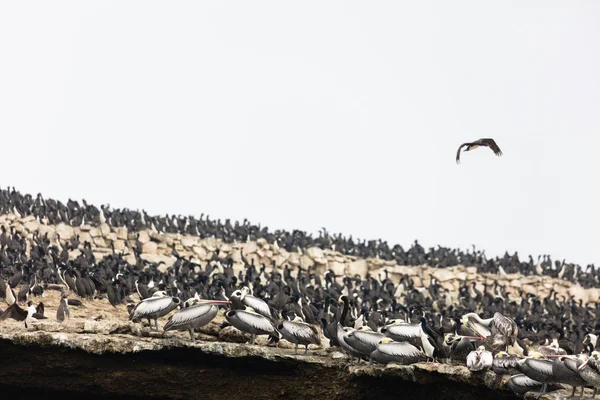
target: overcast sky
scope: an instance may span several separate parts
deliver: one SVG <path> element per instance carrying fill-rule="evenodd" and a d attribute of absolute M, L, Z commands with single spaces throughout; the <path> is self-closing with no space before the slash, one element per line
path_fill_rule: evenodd
<path fill-rule="evenodd" d="M 491 256 L 516 251 L 522 256 L 547 254 L 583 264 L 600 262 L 600 157 L 600 1 L 463 1 L 459 2 L 395 1 L 226 1 L 101 1 L 0 1 L 0 129 L 2 140 L 1 186 L 63 200 L 84 198 L 93 204 L 145 209 L 152 214 L 210 215 L 215 218 L 247 219 L 270 227 L 317 232 L 320 227 L 360 238 L 381 238 L 407 247 L 416 239 L 426 247 L 438 245 L 467 248 L 474 244 Z M 459 166 L 454 159 L 459 144 L 485 137 L 494 137 L 504 153 L 500 158 L 484 147 L 463 155 Z"/>

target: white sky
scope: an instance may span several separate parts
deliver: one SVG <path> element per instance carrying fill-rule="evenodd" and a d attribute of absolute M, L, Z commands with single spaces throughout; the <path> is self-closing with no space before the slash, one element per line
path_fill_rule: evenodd
<path fill-rule="evenodd" d="M 426 247 L 438 245 L 467 248 L 473 243 L 491 256 L 517 250 L 521 256 L 547 254 L 583 264 L 600 263 L 598 179 L 600 134 L 600 1 L 464 1 L 460 2 L 256 1 L 101 1 L 0 1 L 0 129 L 2 140 L 1 186 L 15 185 L 20 191 L 64 200 L 84 198 L 93 204 L 145 209 L 152 214 L 179 214 L 250 220 L 271 227 L 315 232 L 324 225 L 329 231 L 409 246 L 415 238 Z M 494 137 L 505 154 L 499 158 L 486 148 L 463 154 L 460 166 L 453 161 L 458 144 L 484 137 Z"/>

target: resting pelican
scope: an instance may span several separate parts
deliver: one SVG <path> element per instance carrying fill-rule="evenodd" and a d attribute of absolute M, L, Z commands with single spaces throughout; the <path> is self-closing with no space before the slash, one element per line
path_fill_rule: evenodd
<path fill-rule="evenodd" d="M 508 354 L 507 352 L 502 351 L 497 353 L 494 357 L 492 364 L 492 370 L 498 375 L 512 375 L 517 374 L 517 358 Z"/>
<path fill-rule="evenodd" d="M 370 364 L 374 362 L 382 364 L 386 364 L 390 362 L 394 362 L 404 365 L 408 365 L 419 362 L 426 361 L 427 357 L 421 350 L 409 343 L 405 342 L 394 342 L 390 337 L 386 337 L 381 339 L 375 351 L 372 352 L 370 356 Z"/>
<path fill-rule="evenodd" d="M 536 398 L 538 398 L 547 391 L 548 383 L 555 383 L 555 378 L 553 372 L 553 361 L 543 358 L 544 356 L 538 352 L 533 352 L 531 356 L 520 360 L 517 363 L 517 368 L 528 377 L 543 384 Z"/>
<path fill-rule="evenodd" d="M 372 352 L 376 350 L 377 346 L 381 339 L 386 336 L 381 333 L 372 331 L 369 327 L 365 325 L 360 328 L 349 333 L 345 338 L 346 343 L 364 356 L 369 357 Z"/>
<path fill-rule="evenodd" d="M 281 333 L 282 337 L 292 343 L 295 343 L 295 350 L 294 354 L 298 354 L 298 345 L 301 344 L 305 345 L 305 356 L 307 353 L 309 344 L 321 345 L 320 334 L 318 329 L 313 325 L 306 323 L 297 315 L 292 321 L 285 320 L 280 323 L 277 328 L 278 332 Z"/>
<path fill-rule="evenodd" d="M 177 307 L 182 302 L 178 297 L 162 296 L 160 297 L 151 297 L 143 300 L 136 305 L 131 312 L 130 317 L 130 321 L 136 322 L 143 318 L 147 318 L 149 323 L 151 318 L 155 320 L 155 327 L 158 331 L 158 325 L 157 321 L 159 317 L 166 315 Z"/>
<path fill-rule="evenodd" d="M 552 366 L 552 370 L 556 383 L 565 384 L 572 386 L 572 394 L 568 397 L 574 397 L 577 386 L 582 388 L 581 397 L 583 397 L 584 387 L 586 385 L 586 381 L 580 376 L 578 368 L 585 361 L 576 356 L 567 356 L 563 357 L 557 357 Z"/>
<path fill-rule="evenodd" d="M 171 316 L 163 329 L 165 332 L 171 330 L 188 330 L 190 334 L 191 340 L 194 340 L 194 329 L 204 326 L 214 319 L 218 312 L 218 305 L 230 304 L 230 301 L 205 300 L 193 299 L 191 306 L 187 300 L 184 305 L 178 312 Z"/>
<path fill-rule="evenodd" d="M 395 341 L 400 342 L 409 342 L 414 345 L 420 344 L 421 340 L 421 336 L 422 328 L 421 323 L 413 324 L 405 322 L 396 322 L 392 323 L 380 328 L 380 332 Z"/>
<path fill-rule="evenodd" d="M 544 384 L 530 378 L 524 374 L 519 374 L 511 376 L 507 383 L 507 387 L 515 393 L 523 395 L 529 391 L 540 390 Z M 561 387 L 556 385 L 551 384 L 546 388 L 550 391 L 554 390 L 561 389 Z"/>
<path fill-rule="evenodd" d="M 583 363 L 578 367 L 579 373 L 582 378 L 586 381 L 588 385 L 594 387 L 592 398 L 595 398 L 598 388 L 600 385 L 600 352 L 596 351 L 593 351 L 589 358 Z"/>
<path fill-rule="evenodd" d="M 518 335 L 518 326 L 514 321 L 498 312 L 496 312 L 492 318 L 486 319 L 482 319 L 475 313 L 467 313 L 461 318 L 461 322 L 471 329 L 475 333 L 484 338 L 492 335 L 501 334 L 506 337 L 506 350 L 515 343 Z"/>
<path fill-rule="evenodd" d="M 231 310 L 226 313 L 225 316 L 228 322 L 233 326 L 241 331 L 252 334 L 250 344 L 255 344 L 255 335 L 268 334 L 273 334 L 275 330 L 269 319 L 262 315 L 256 312 L 250 307 L 246 307 L 246 310 L 237 309 Z"/>
<path fill-rule="evenodd" d="M 230 297 L 233 306 L 232 309 L 243 309 L 249 307 L 259 314 L 271 320 L 272 320 L 272 316 L 271 311 L 267 303 L 260 299 L 251 295 L 248 287 L 244 287 L 240 290 L 237 290 L 232 293 Z"/>
<path fill-rule="evenodd" d="M 467 368 L 472 372 L 477 372 L 482 371 L 491 367 L 493 362 L 493 357 L 492 353 L 486 350 L 484 346 L 479 346 L 478 349 L 471 352 L 467 355 L 466 362 Z"/>

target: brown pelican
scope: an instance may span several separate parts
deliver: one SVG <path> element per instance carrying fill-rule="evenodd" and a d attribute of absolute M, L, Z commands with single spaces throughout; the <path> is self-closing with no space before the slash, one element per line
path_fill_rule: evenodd
<path fill-rule="evenodd" d="M 191 340 L 194 340 L 194 329 L 199 328 L 207 324 L 214 319 L 218 312 L 218 305 L 231 303 L 227 301 L 207 300 L 192 299 L 192 306 L 187 300 L 184 306 L 176 313 L 171 316 L 163 329 L 165 332 L 171 330 L 188 330 L 190 334 Z"/>
<path fill-rule="evenodd" d="M 467 355 L 466 360 L 466 364 L 468 369 L 472 372 L 479 372 L 488 369 L 492 366 L 493 361 L 493 357 L 492 353 L 486 350 L 484 346 L 480 346 L 477 350 L 472 351 Z"/>
<path fill-rule="evenodd" d="M 261 299 L 255 297 L 251 294 L 248 287 L 244 287 L 240 290 L 237 290 L 232 293 L 230 297 L 232 304 L 234 309 L 244 309 L 245 307 L 249 307 L 259 314 L 271 320 L 272 320 L 272 315 L 268 304 Z"/>
<path fill-rule="evenodd" d="M 486 319 L 482 319 L 475 313 L 467 313 L 461 318 L 461 322 L 471 329 L 475 333 L 485 338 L 491 335 L 501 334 L 506 337 L 506 350 L 515 343 L 518 335 L 518 326 L 514 321 L 498 312 L 496 312 L 492 318 Z"/>
<path fill-rule="evenodd" d="M 533 352 L 531 356 L 520 360 L 517 363 L 517 368 L 528 377 L 543 384 L 536 398 L 538 398 L 547 391 L 548 383 L 555 383 L 555 378 L 553 372 L 553 361 L 543 358 L 544 356 L 538 352 Z"/>
<path fill-rule="evenodd" d="M 421 350 L 409 343 L 405 342 L 394 342 L 389 336 L 381 339 L 375 351 L 372 352 L 370 356 L 370 363 L 375 362 L 381 364 L 386 364 L 390 362 L 393 362 L 404 365 L 408 365 L 419 362 L 426 361 L 427 357 Z"/>
<path fill-rule="evenodd" d="M 578 367 L 579 373 L 581 377 L 585 380 L 588 385 L 594 387 L 592 398 L 595 398 L 597 391 L 600 386 L 600 352 L 596 351 L 593 351 L 589 358 L 583 363 Z"/>
<path fill-rule="evenodd" d="M 130 317 L 130 321 L 136 322 L 143 318 L 147 318 L 149 323 L 151 318 L 155 320 L 155 327 L 158 331 L 158 325 L 157 321 L 159 317 L 166 315 L 177 307 L 181 302 L 180 298 L 168 296 L 160 296 L 158 297 L 151 297 L 143 300 L 136 305 L 131 312 Z"/>
<path fill-rule="evenodd" d="M 61 297 L 60 304 L 57 310 L 57 312 L 56 317 L 59 322 L 64 322 L 65 318 L 70 319 L 70 312 L 68 307 L 68 303 L 67 299 L 68 295 L 64 292 Z"/>
<path fill-rule="evenodd" d="M 250 307 L 246 307 L 246 310 L 237 309 L 231 310 L 226 313 L 225 316 L 228 322 L 233 326 L 241 331 L 252 334 L 250 344 L 255 344 L 255 335 L 268 334 L 273 334 L 275 330 L 270 320 L 266 317 L 256 312 Z"/>
<path fill-rule="evenodd" d="M 280 323 L 277 328 L 278 332 L 282 335 L 282 337 L 292 343 L 295 343 L 295 350 L 294 354 L 298 354 L 298 345 L 301 344 L 305 345 L 305 350 L 304 354 L 307 354 L 309 344 L 321 345 L 321 339 L 319 330 L 313 325 L 306 323 L 297 315 L 292 321 L 285 320 Z"/>

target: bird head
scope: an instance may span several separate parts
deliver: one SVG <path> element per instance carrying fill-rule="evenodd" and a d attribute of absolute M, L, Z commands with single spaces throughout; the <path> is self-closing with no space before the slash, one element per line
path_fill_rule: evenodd
<path fill-rule="evenodd" d="M 504 358 L 509 358 L 510 356 L 507 352 L 503 351 L 499 351 L 494 357 L 495 358 L 503 359 Z"/>
<path fill-rule="evenodd" d="M 379 344 L 385 344 L 393 342 L 393 339 L 392 339 L 388 337 L 383 337 L 385 338 L 380 339 Z"/>

